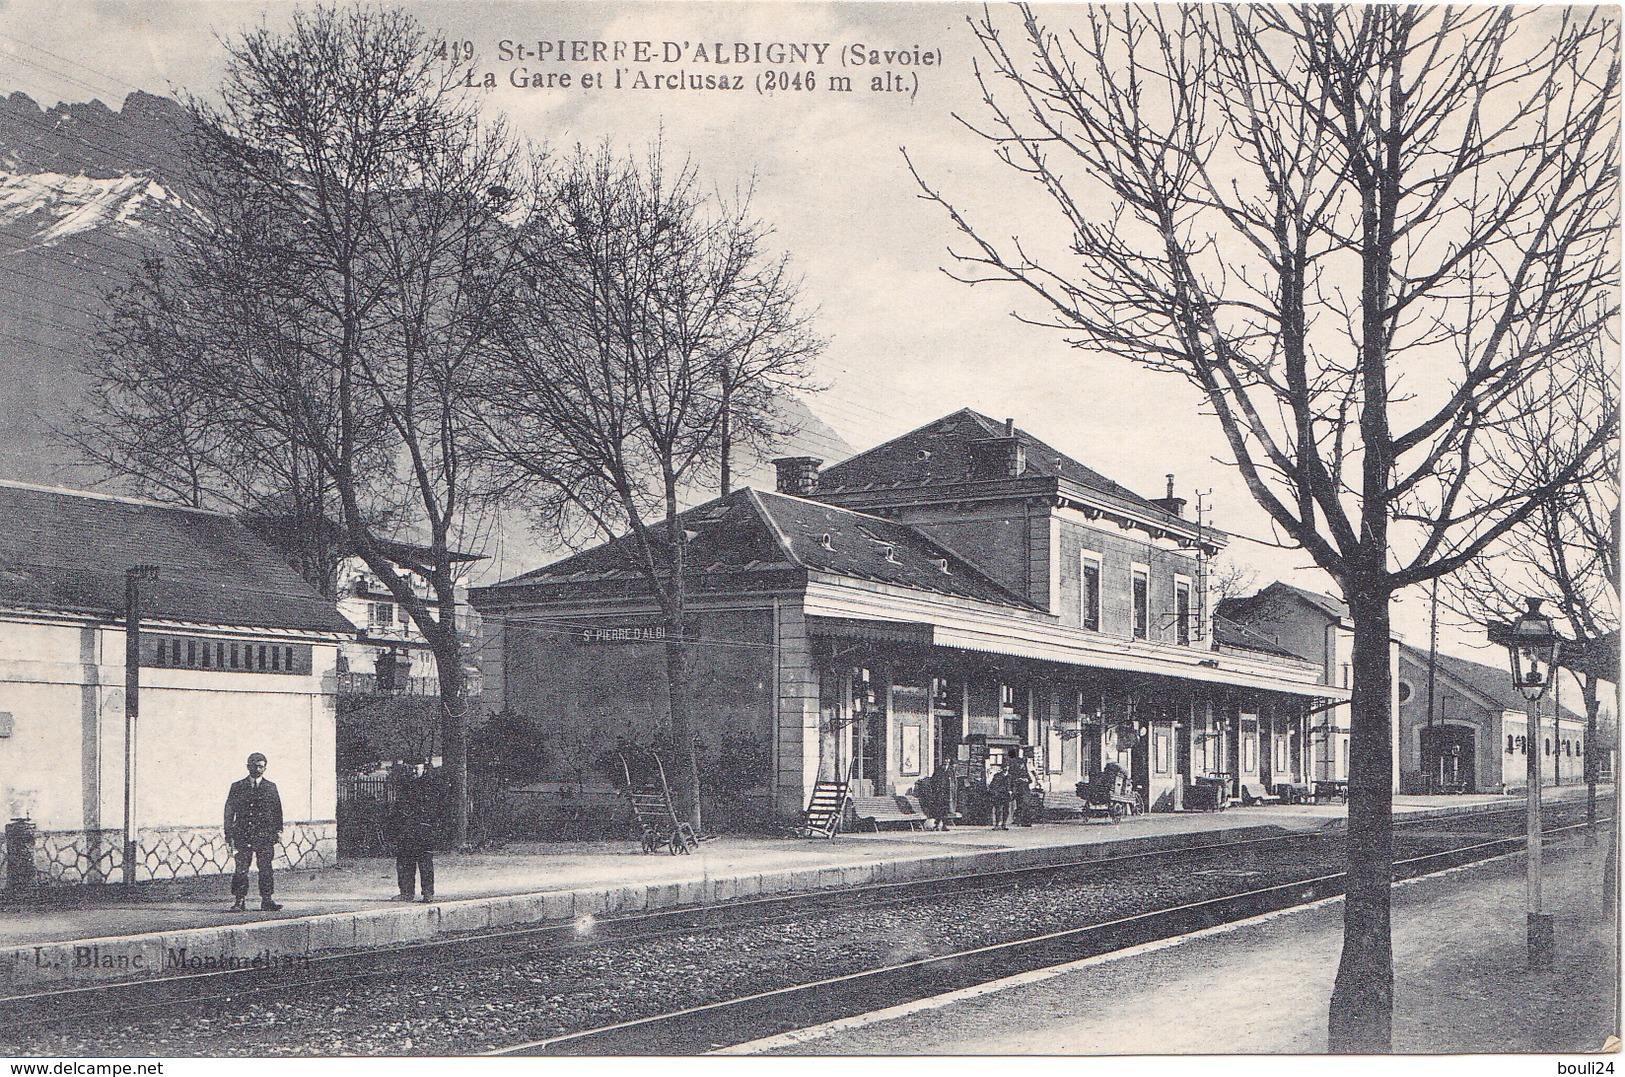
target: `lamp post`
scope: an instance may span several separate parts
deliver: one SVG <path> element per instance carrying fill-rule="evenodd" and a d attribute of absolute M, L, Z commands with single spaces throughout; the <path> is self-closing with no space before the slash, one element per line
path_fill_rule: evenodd
<path fill-rule="evenodd" d="M 1528 598 L 1526 611 L 1513 625 L 1506 639 L 1514 684 L 1526 700 L 1526 734 L 1527 880 L 1526 884 L 1528 965 L 1533 970 L 1550 968 L 1553 963 L 1554 939 L 1552 917 L 1541 912 L 1541 876 L 1542 830 L 1540 788 L 1538 703 L 1552 682 L 1558 642 L 1551 618 L 1540 613 L 1541 598 Z"/>

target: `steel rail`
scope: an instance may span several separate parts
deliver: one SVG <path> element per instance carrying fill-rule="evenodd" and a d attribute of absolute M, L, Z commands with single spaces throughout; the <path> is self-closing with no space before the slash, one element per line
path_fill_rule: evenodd
<path fill-rule="evenodd" d="M 405 967 L 432 963 L 436 968 L 462 968 L 514 956 L 565 951 L 619 942 L 654 939 L 718 927 L 747 927 L 785 921 L 831 906 L 841 911 L 892 906 L 915 900 L 1023 884 L 1026 880 L 1114 873 L 1139 862 L 1174 863 L 1295 842 L 1317 842 L 1342 835 L 1340 829 L 1322 829 L 1210 842 L 918 880 L 759 897 L 704 906 L 694 906 L 594 919 L 587 934 L 577 922 L 533 925 L 380 948 L 312 955 L 296 975 L 277 969 L 230 969 L 160 976 L 79 987 L 54 989 L 0 998 L 0 1035 L 68 1023 L 83 1017 L 133 1019 L 214 1003 L 310 993 L 396 975 Z M 1443 821 L 1521 814 L 1521 809 L 1492 807 L 1488 810 L 1395 823 L 1405 829 Z"/>
<path fill-rule="evenodd" d="M 1105 873 L 1141 861 L 1172 863 L 1294 841 L 1314 842 L 1336 834 L 1332 831 L 1307 831 L 1205 843 L 918 880 L 762 896 L 715 904 L 593 918 L 587 933 L 578 921 L 546 923 L 370 949 L 338 951 L 311 956 L 304 964 L 310 971 L 293 978 L 284 970 L 243 968 L 181 973 L 0 997 L 0 1035 L 25 1027 L 65 1023 L 82 1016 L 106 1017 L 112 1002 L 120 1015 L 136 1016 L 173 1007 L 315 990 L 392 975 L 405 966 L 430 963 L 443 968 L 464 967 L 512 955 L 557 952 L 625 941 L 653 939 L 717 927 L 744 927 L 785 921 L 828 907 L 844 910 L 887 907 L 908 901 L 1021 884 L 1024 879 Z"/>
<path fill-rule="evenodd" d="M 1029 938 L 927 957 L 601 1027 L 569 1033 L 494 1050 L 488 1055 L 592 1055 L 695 1054 L 825 1023 L 1147 943 L 1172 940 L 1216 926 L 1308 904 L 1344 893 L 1345 872 L 1279 884 Z M 1524 835 L 1515 835 L 1395 861 L 1394 881 L 1431 874 L 1523 850 Z M 1579 823 L 1548 830 L 1548 837 L 1584 830 L 1587 824 Z"/>

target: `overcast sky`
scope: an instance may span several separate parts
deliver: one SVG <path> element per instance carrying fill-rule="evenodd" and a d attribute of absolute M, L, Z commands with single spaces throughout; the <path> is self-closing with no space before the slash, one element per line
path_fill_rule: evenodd
<path fill-rule="evenodd" d="M 668 153 L 690 156 L 706 180 L 726 190 L 754 182 L 756 208 L 799 267 L 829 346 L 817 373 L 828 387 L 811 406 L 854 446 L 863 449 L 965 405 L 1016 424 L 1145 496 L 1160 496 L 1170 471 L 1182 497 L 1211 489 L 1212 523 L 1239 535 L 1268 540 L 1271 527 L 1227 464 L 1216 421 L 1200 414 L 1200 395 L 1178 377 L 1139 370 L 1116 358 L 1070 349 L 1056 332 L 1023 326 L 1011 309 L 1035 310 L 1010 286 L 966 287 L 941 273 L 951 229 L 940 210 L 920 199 L 903 157 L 904 146 L 920 171 L 976 220 L 1045 220 L 1038 193 L 994 159 L 986 143 L 953 119 L 981 115 L 971 64 L 975 45 L 964 20 L 981 7 L 957 4 L 407 3 L 427 28 L 474 47 L 473 71 L 495 75 L 498 87 L 481 95 L 525 137 L 556 149 L 608 139 L 638 149 L 663 135 Z M 295 5 L 225 1 L 214 3 L 0 0 L 1 91 L 23 91 L 44 105 L 97 98 L 115 106 L 128 91 L 209 93 L 222 73 L 219 41 L 262 20 L 280 26 Z M 531 58 L 541 42 L 646 42 L 661 52 L 669 41 L 684 51 L 684 62 L 640 65 L 645 73 L 745 74 L 743 92 L 580 88 L 581 73 L 630 79 L 640 67 L 631 60 L 559 64 Z M 729 53 L 737 43 L 826 43 L 824 64 L 775 68 L 814 73 L 818 87 L 763 96 L 753 84 L 762 67 L 692 62 L 701 42 L 710 56 L 719 41 Z M 1236 538 L 1230 554 L 1260 571 L 1260 585 L 1276 578 L 1335 593 L 1335 586 L 1303 556 Z M 936 53 L 941 65 L 852 66 L 851 49 L 859 45 L 881 51 Z M 1426 602 L 1407 596 L 1395 608 L 1395 625 L 1417 646 L 1427 644 Z M 1499 664 L 1501 654 L 1471 647 L 1483 637 L 1446 631 L 1445 643 L 1465 656 Z M 571 88 L 517 88 L 514 77 L 572 72 Z M 870 91 L 870 79 L 887 71 L 910 92 Z M 503 41 L 531 51 L 525 59 L 501 60 Z M 830 91 L 828 79 L 851 77 L 852 92 Z"/>

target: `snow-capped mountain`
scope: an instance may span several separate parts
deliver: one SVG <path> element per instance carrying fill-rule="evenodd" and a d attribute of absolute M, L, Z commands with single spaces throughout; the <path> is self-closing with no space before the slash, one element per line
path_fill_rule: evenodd
<path fill-rule="evenodd" d="M 166 221 L 193 211 L 184 197 L 193 173 L 191 114 L 173 100 L 139 92 L 130 94 L 116 112 L 98 101 L 43 108 L 21 92 L 0 99 L 0 478 L 82 487 L 101 481 L 101 475 L 82 466 L 56 433 L 67 427 L 93 382 L 97 320 L 107 293 L 124 283 L 143 257 L 158 250 Z M 788 409 L 803 433 L 781 449 L 783 455 L 809 454 L 831 461 L 846 457 L 852 449 L 798 399 Z M 772 487 L 773 469 L 764 460 L 738 460 L 739 482 Z"/>
<path fill-rule="evenodd" d="M 93 480 L 54 437 L 80 405 L 89 383 L 97 312 L 106 293 L 123 281 L 146 253 L 154 250 L 166 215 L 186 211 L 181 195 L 190 175 L 187 144 L 192 129 L 188 113 L 173 100 L 139 92 L 129 95 L 117 112 L 96 101 L 43 108 L 20 92 L 0 100 L 0 375 L 0 477 L 79 486 Z"/>
<path fill-rule="evenodd" d="M 155 225 L 179 200 L 155 178 L 136 174 L 104 179 L 47 172 L 30 174 L 0 173 L 0 245 L 8 254 L 56 244 L 71 236 L 103 228 L 138 228 Z"/>

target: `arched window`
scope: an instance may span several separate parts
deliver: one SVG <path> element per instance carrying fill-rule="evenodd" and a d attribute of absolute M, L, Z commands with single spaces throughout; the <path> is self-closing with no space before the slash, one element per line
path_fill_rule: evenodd
<path fill-rule="evenodd" d="M 1512 734 L 1508 734 L 1506 738 L 1506 746 L 1505 750 L 1506 754 L 1513 754 L 1515 750 L 1515 739 Z"/>
<path fill-rule="evenodd" d="M 1407 703 L 1414 695 L 1414 688 L 1409 680 L 1401 679 L 1398 684 L 1398 701 L 1402 704 Z"/>

